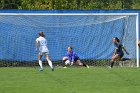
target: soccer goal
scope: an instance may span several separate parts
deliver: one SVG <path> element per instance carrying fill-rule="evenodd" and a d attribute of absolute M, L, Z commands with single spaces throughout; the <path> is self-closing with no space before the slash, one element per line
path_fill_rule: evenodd
<path fill-rule="evenodd" d="M 23 64 L 37 62 L 37 56 L 38 52 L 35 51 L 35 41 L 40 31 L 44 32 L 48 41 L 48 47 L 50 52 L 50 56 L 53 62 L 61 62 L 62 57 L 64 56 L 67 51 L 67 46 L 72 46 L 74 50 L 78 55 L 82 61 L 94 66 L 104 66 L 109 64 L 115 48 L 112 41 L 113 37 L 118 37 L 130 54 L 128 55 L 125 54 L 124 57 L 131 59 L 131 62 L 123 62 L 125 66 L 131 63 L 134 67 L 139 67 L 139 50 L 138 46 L 139 32 L 139 24 L 138 13 L 0 13 L 0 65 L 9 63 L 13 65 L 12 63 L 21 63 Z M 45 61 L 45 57 L 43 60 Z"/>

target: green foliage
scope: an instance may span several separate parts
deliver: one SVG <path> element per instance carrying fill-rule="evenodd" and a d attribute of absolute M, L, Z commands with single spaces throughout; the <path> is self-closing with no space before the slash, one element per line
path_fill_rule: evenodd
<path fill-rule="evenodd" d="M 140 0 L 133 0 L 133 3 L 132 8 L 135 9 L 140 9 Z"/>
<path fill-rule="evenodd" d="M 127 9 L 131 9 L 133 4 L 133 1 L 131 0 L 123 0 L 124 4 L 124 8 Z"/>
<path fill-rule="evenodd" d="M 35 9 L 41 9 L 50 10 L 54 9 L 58 10 L 62 10 L 66 9 L 71 10 L 84 10 L 101 9 L 140 9 L 140 0 L 0 0 L 0 9 L 30 9 L 28 10 Z"/>
<path fill-rule="evenodd" d="M 51 0 L 21 0 L 21 5 L 20 9 L 52 9 L 52 4 Z"/>

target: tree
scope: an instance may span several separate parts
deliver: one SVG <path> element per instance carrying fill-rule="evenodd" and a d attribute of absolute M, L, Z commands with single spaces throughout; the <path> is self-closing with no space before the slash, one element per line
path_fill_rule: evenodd
<path fill-rule="evenodd" d="M 21 0 L 21 5 L 20 9 L 31 9 L 29 10 L 34 9 L 48 9 L 48 10 L 52 9 L 52 0 L 37 0 L 39 1 L 33 0 Z"/>
<path fill-rule="evenodd" d="M 1 0 L 0 5 L 1 3 L 1 9 L 18 9 L 18 7 L 20 4 L 20 0 Z"/>
<path fill-rule="evenodd" d="M 133 0 L 122 0 L 123 5 L 122 9 L 131 9 L 133 4 Z"/>
<path fill-rule="evenodd" d="M 140 9 L 140 0 L 0 0 L 0 9 L 27 9 L 31 10 L 32 9 L 42 9 L 53 10 L 51 9 L 60 10 L 64 9 L 71 10 L 84 10 L 101 9 Z"/>

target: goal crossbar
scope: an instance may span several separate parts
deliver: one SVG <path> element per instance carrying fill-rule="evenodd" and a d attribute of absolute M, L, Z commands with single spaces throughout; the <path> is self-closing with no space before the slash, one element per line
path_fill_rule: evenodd
<path fill-rule="evenodd" d="M 27 16 L 25 15 L 38 16 L 46 16 L 44 15 L 48 16 L 46 15 L 51 16 L 56 16 L 54 15 L 58 16 L 56 15 L 62 16 L 60 15 L 65 16 L 81 16 L 79 15 L 84 16 L 98 16 L 96 15 L 101 16 L 131 16 L 129 15 L 133 16 L 131 15 L 138 16 L 138 13 L 0 13 L 0 16 L 15 16 L 13 15 L 18 16 L 22 16 L 20 15 L 25 16 L 23 15 Z"/>

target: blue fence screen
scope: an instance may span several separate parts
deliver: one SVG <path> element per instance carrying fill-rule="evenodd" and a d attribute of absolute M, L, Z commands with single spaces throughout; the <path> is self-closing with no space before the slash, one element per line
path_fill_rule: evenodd
<path fill-rule="evenodd" d="M 105 10 L 77 11 L 69 11 L 65 10 L 61 11 L 56 10 L 54 11 L 42 11 L 14 10 L 1 10 L 0 13 L 19 13 L 19 16 L 0 16 L 0 60 L 16 61 L 23 62 L 32 62 L 37 60 L 37 56 L 38 52 L 36 51 L 35 50 L 35 41 L 37 37 L 38 39 L 38 32 L 43 31 L 46 36 L 46 38 L 48 41 L 48 47 L 50 52 L 50 56 L 53 61 L 61 60 L 67 51 L 67 46 L 72 46 L 81 59 L 110 59 L 113 54 L 114 48 L 114 46 L 112 42 L 112 38 L 114 37 L 118 37 L 130 53 L 130 55 L 129 56 L 125 55 L 127 57 L 136 58 L 136 27 L 135 29 L 136 21 L 136 16 L 121 16 L 123 15 L 117 16 L 84 16 L 86 15 L 80 16 L 61 16 L 57 15 L 53 16 L 42 16 L 20 15 L 20 13 L 115 13 L 113 12 L 120 13 L 140 13 L 140 11 L 138 10 Z"/>

